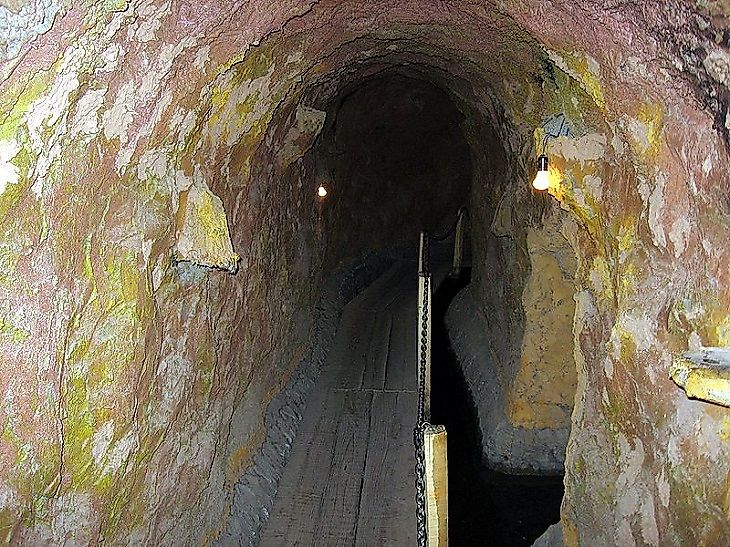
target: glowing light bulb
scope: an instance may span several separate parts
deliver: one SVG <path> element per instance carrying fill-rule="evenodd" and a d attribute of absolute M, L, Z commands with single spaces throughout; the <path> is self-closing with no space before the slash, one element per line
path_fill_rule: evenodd
<path fill-rule="evenodd" d="M 544 155 L 540 155 L 538 158 L 538 170 L 536 175 L 532 183 L 533 187 L 538 190 L 547 190 L 549 186 L 548 158 Z"/>
<path fill-rule="evenodd" d="M 549 176 L 548 171 L 538 171 L 532 183 L 533 187 L 537 190 L 547 190 L 549 187 Z"/>
<path fill-rule="evenodd" d="M 320 198 L 323 198 L 327 196 L 327 189 L 323 186 L 325 185 L 320 185 L 318 189 L 317 193 Z"/>

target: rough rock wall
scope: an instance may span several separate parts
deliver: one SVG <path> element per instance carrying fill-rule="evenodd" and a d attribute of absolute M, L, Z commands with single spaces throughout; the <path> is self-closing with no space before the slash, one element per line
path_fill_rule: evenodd
<path fill-rule="evenodd" d="M 252 192 L 244 165 L 251 160 L 283 91 L 277 93 L 275 67 L 282 70 L 283 89 L 288 89 L 287 68 L 270 50 L 241 60 L 245 42 L 234 43 L 219 32 L 231 6 L 196 7 L 147 2 L 64 6 L 40 47 L 27 49 L 4 63 L 2 147 L 2 371 L 2 503 L 0 521 L 3 539 L 21 543 L 72 542 L 193 543 L 214 535 L 233 483 L 263 438 L 263 412 L 308 345 L 307 309 L 315 303 L 318 265 L 312 193 L 296 187 L 296 176 L 282 184 L 271 168 Z M 271 28 L 271 20 L 246 26 L 249 41 Z M 209 268 L 238 271 L 236 278 Z"/>
<path fill-rule="evenodd" d="M 575 78 L 594 101 L 606 123 L 590 123 L 581 138 L 558 140 L 549 148 L 563 177 L 549 191 L 581 226 L 575 242 L 579 258 L 574 329 L 578 383 L 566 468 L 566 496 L 562 512 L 567 544 L 635 545 L 726 543 L 730 536 L 727 499 L 728 454 L 725 409 L 689 399 L 667 378 L 672 356 L 696 345 L 727 345 L 728 264 L 728 201 L 727 143 L 712 125 L 715 114 L 688 97 L 697 91 L 685 67 L 692 59 L 678 55 L 669 42 L 657 40 L 671 32 L 696 43 L 699 56 L 704 37 L 694 35 L 690 24 L 681 32 L 675 27 L 677 14 L 687 15 L 687 7 L 673 2 L 660 7 L 625 2 L 619 12 L 606 13 L 602 5 L 587 2 L 581 15 L 559 2 L 546 8 L 541 29 L 532 23 L 535 14 L 520 10 L 512 12 L 546 44 L 551 59 Z M 692 21 L 721 34 L 727 23 L 694 11 Z"/>
<path fill-rule="evenodd" d="M 531 229 L 527 231 L 526 244 L 530 262 L 530 273 L 522 294 L 522 305 L 525 315 L 525 326 L 522 343 L 519 353 L 520 363 L 508 395 L 507 412 L 510 423 L 518 427 L 562 429 L 569 427 L 576 385 L 576 375 L 571 334 L 574 311 L 575 274 L 576 262 L 574 251 L 561 231 L 574 229 L 575 225 L 554 210 L 539 229 Z"/>
<path fill-rule="evenodd" d="M 508 182 L 524 190 L 534 157 L 533 128 L 562 111 L 579 127 L 574 139 L 550 142 L 550 152 L 563 177 L 550 191 L 580 227 L 570 241 L 578 257 L 574 325 L 577 395 L 566 462 L 565 539 L 571 544 L 699 544 L 727 538 L 727 422 L 724 409 L 687 399 L 666 377 L 671 355 L 697 345 L 728 345 L 728 157 L 725 133 L 727 13 L 720 2 L 706 2 L 696 9 L 683 2 L 522 1 L 478 2 L 256 2 L 20 2 L 0 5 L 3 34 L 0 97 L 0 378 L 2 438 L 0 442 L 0 527 L 8 540 L 34 542 L 135 541 L 157 543 L 205 541 L 215 535 L 230 503 L 231 485 L 246 468 L 264 436 L 263 412 L 307 347 L 308 325 L 301 318 L 317 289 L 320 234 L 311 194 L 316 186 L 296 159 L 314 135 L 296 119 L 298 99 L 315 83 L 323 95 L 373 68 L 407 64 L 423 78 L 446 87 L 475 126 L 493 122 L 509 159 Z M 530 258 L 524 255 L 514 266 L 524 274 L 509 299 L 519 311 Z M 470 128 L 474 167 L 490 185 L 478 162 L 479 128 Z M 201 264 L 230 269 L 237 260 L 237 276 L 201 269 Z M 539 228 L 543 210 L 530 208 L 528 227 Z M 498 200 L 477 199 L 471 208 L 496 207 Z"/>
<path fill-rule="evenodd" d="M 559 474 L 563 468 L 576 382 L 572 335 L 575 284 L 576 252 L 570 240 L 577 228 L 570 216 L 541 195 L 530 190 L 529 181 L 533 152 L 531 129 L 515 125 L 502 110 L 494 113 L 496 132 L 483 131 L 478 140 L 483 145 L 476 149 L 477 180 L 472 189 L 471 216 L 473 267 L 471 286 L 457 298 L 447 317 L 450 336 L 458 352 L 466 381 L 472 394 L 480 427 L 484 457 L 491 467 L 514 473 Z M 518 99 L 512 106 L 522 115 L 535 115 L 536 111 Z M 548 107 L 558 114 L 564 106 L 547 96 Z M 554 87 L 554 91 L 570 89 L 570 80 L 564 77 Z M 586 100 L 578 88 L 576 100 Z"/>
<path fill-rule="evenodd" d="M 0 524 L 4 540 L 21 543 L 122 541 L 159 544 L 207 542 L 217 535 L 231 504 L 232 485 L 247 470 L 266 435 L 264 418 L 268 404 L 281 389 L 309 346 L 311 312 L 323 276 L 321 258 L 328 253 L 337 264 L 350 250 L 325 246 L 311 181 L 299 161 L 321 127 L 322 113 L 298 103 L 303 75 L 339 45 L 309 41 L 307 28 L 289 34 L 281 30 L 312 6 L 122 2 L 34 6 L 33 16 L 0 8 L 20 49 L 8 44 L 3 62 L 0 208 L 2 293 L 2 462 Z M 398 210 L 380 220 L 404 220 Z"/>

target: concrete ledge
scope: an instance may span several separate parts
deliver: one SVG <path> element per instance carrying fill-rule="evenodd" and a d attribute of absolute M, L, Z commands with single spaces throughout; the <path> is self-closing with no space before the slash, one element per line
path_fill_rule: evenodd
<path fill-rule="evenodd" d="M 490 357 L 490 344 L 486 335 L 486 327 L 474 302 L 471 288 L 467 288 L 456 297 L 449 308 L 446 317 L 446 323 L 452 346 L 456 354 L 477 415 L 484 459 L 489 467 L 498 471 L 514 474 L 545 475 L 558 475 L 564 472 L 565 453 L 570 429 L 524 428 L 512 426 L 505 414 L 505 394 L 495 366 Z"/>
<path fill-rule="evenodd" d="M 563 547 L 564 543 L 562 527 L 562 523 L 557 523 L 552 525 L 533 543 L 532 547 Z"/>

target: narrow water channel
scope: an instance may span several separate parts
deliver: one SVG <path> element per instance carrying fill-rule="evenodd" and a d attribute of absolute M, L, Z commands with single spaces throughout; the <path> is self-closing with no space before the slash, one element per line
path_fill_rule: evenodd
<path fill-rule="evenodd" d="M 434 295 L 433 306 L 432 422 L 446 425 L 448 437 L 449 508 L 449 544 L 462 547 L 475 546 L 513 547 L 530 546 L 550 525 L 559 521 L 563 487 L 562 477 L 511 475 L 495 472 L 484 464 L 481 454 L 481 435 L 478 428 L 475 406 L 466 385 L 455 355 L 450 345 L 444 319 L 449 304 L 456 294 L 470 282 L 470 270 L 465 270 L 460 279 L 445 281 Z"/>

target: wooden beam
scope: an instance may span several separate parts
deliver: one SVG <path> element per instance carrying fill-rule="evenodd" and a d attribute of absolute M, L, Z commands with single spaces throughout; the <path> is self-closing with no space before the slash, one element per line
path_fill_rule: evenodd
<path fill-rule="evenodd" d="M 425 232 L 421 230 L 419 241 L 418 266 L 418 273 L 425 273 L 424 266 L 425 268 L 425 245 L 427 236 Z"/>
<path fill-rule="evenodd" d="M 425 358 L 424 401 L 424 419 L 430 420 L 431 375 L 431 319 L 432 311 L 431 302 L 432 298 L 431 289 L 431 275 L 427 273 L 420 273 L 418 283 L 418 310 L 416 336 L 416 358 L 417 386 L 421 385 L 421 359 Z M 427 314 L 426 339 L 425 356 L 421 356 L 424 350 L 421 343 L 422 329 L 422 324 L 424 309 L 426 307 Z M 427 293 L 427 299 L 424 299 L 424 293 Z"/>
<path fill-rule="evenodd" d="M 426 474 L 426 504 L 427 526 L 427 546 L 432 547 L 448 547 L 448 485 L 447 462 L 447 439 L 446 428 L 442 425 L 429 427 L 424 433 L 424 451 Z"/>

